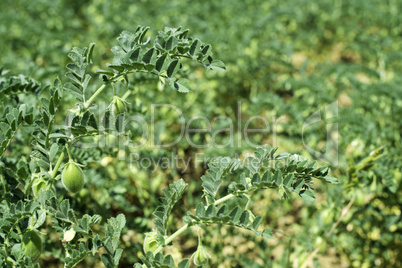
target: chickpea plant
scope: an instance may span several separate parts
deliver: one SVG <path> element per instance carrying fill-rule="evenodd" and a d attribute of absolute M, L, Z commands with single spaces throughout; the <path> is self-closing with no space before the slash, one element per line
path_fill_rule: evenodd
<path fill-rule="evenodd" d="M 71 148 L 84 138 L 121 131 L 117 122 L 129 112 L 125 96 L 117 96 L 115 86 L 120 83 L 127 85 L 130 81 L 130 74 L 146 74 L 145 79 L 156 77 L 165 85 L 185 94 L 191 90 L 189 81 L 182 75 L 182 58 L 200 63 L 208 70 L 224 70 L 225 66 L 221 61 L 214 59 L 211 46 L 188 36 L 189 30 L 167 28 L 158 32 L 154 40 L 144 40 L 149 27 L 139 27 L 133 32 L 123 31 L 117 39 L 118 45 L 112 48 L 114 59 L 105 70 L 96 70 L 104 83 L 88 98 L 88 90 L 92 77 L 90 70 L 95 43 L 85 48 L 73 48 L 68 56 L 73 62 L 67 65 L 69 82 L 64 85 L 58 77 L 52 85 L 43 87 L 33 79 L 22 75 L 8 77 L 6 71 L 0 70 L 0 97 L 11 101 L 5 108 L 0 119 L 0 176 L 1 180 L 0 267 L 39 267 L 43 244 L 41 230 L 53 228 L 59 233 L 64 253 L 54 257 L 64 263 L 64 267 L 74 267 L 90 255 L 99 255 L 106 268 L 118 267 L 123 251 L 119 246 L 120 237 L 126 224 L 126 216 L 122 214 L 109 218 L 104 224 L 100 215 L 84 215 L 78 218 L 67 196 L 78 192 L 86 186 L 85 170 L 90 168 L 74 161 L 74 156 L 70 152 Z M 294 193 L 307 200 L 314 199 L 313 183 L 315 179 L 337 184 L 337 179 L 328 176 L 329 167 L 318 167 L 316 162 L 285 153 L 277 154 L 278 149 L 267 145 L 257 149 L 254 156 L 249 158 L 244 166 L 238 158 L 218 157 L 211 161 L 207 172 L 202 178 L 202 194 L 197 206 L 183 217 L 183 223 L 173 232 L 169 231 L 175 226 L 169 226 L 169 218 L 175 205 L 184 194 L 187 184 L 182 178 L 165 188 L 159 205 L 154 212 L 154 229 L 145 234 L 141 263 L 135 263 L 133 267 L 177 267 L 172 256 L 164 254 L 164 248 L 171 245 L 175 238 L 189 228 L 198 228 L 198 248 L 191 257 L 195 266 L 205 266 L 213 256 L 202 242 L 202 229 L 206 230 L 213 224 L 227 225 L 248 230 L 265 239 L 272 237 L 270 228 L 260 229 L 263 218 L 252 213 L 251 200 L 255 192 L 266 190 L 276 190 L 280 198 L 289 198 Z M 93 106 L 97 97 L 108 87 L 112 87 L 114 95 L 101 120 L 97 120 Z M 60 105 L 66 93 L 71 95 L 78 101 L 64 124 L 55 124 Z M 20 101 L 20 95 L 33 96 L 38 99 L 39 110 Z M 31 142 L 30 152 L 12 150 L 15 142 Z M 226 204 L 229 199 L 247 199 L 247 205 L 232 207 Z M 176 260 L 180 268 L 190 267 L 190 259 Z M 130 139 L 131 133 L 118 133 Z"/>

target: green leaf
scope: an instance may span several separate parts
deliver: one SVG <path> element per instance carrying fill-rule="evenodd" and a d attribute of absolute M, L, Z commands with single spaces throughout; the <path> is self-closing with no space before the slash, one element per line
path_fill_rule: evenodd
<path fill-rule="evenodd" d="M 150 48 L 144 55 L 142 59 L 143 62 L 147 64 L 153 64 L 153 62 L 156 57 L 156 52 L 154 48 Z"/>
<path fill-rule="evenodd" d="M 77 85 L 81 85 L 81 78 L 79 77 L 75 74 L 71 72 L 68 72 L 64 75 L 67 77 L 75 84 Z"/>
<path fill-rule="evenodd" d="M 79 78 L 82 79 L 84 77 L 85 71 L 85 67 L 81 66 L 83 67 L 77 66 L 79 65 L 69 63 L 66 67 L 75 75 Z M 69 77 L 70 79 L 70 76 Z"/>
<path fill-rule="evenodd" d="M 339 182 L 339 180 L 337 178 L 333 177 L 323 177 L 322 179 L 326 182 L 336 184 L 340 183 Z"/>
<path fill-rule="evenodd" d="M 93 238 L 94 239 L 90 240 L 88 241 L 93 243 L 91 243 L 92 247 L 89 247 L 91 251 L 92 255 L 95 255 L 98 251 L 101 245 L 101 239 L 99 235 L 97 233 Z"/>
<path fill-rule="evenodd" d="M 87 53 L 86 58 L 86 62 L 88 65 L 93 64 L 93 52 L 95 45 L 95 43 L 90 43 L 90 45 L 89 46 L 86 55 Z"/>
<path fill-rule="evenodd" d="M 299 194 L 301 190 L 305 183 L 305 182 L 302 178 L 301 180 L 299 179 L 293 186 L 295 192 Z"/>
<path fill-rule="evenodd" d="M 294 175 L 292 174 L 288 174 L 284 180 L 283 183 L 283 185 L 288 187 L 292 184 L 294 179 Z"/>
<path fill-rule="evenodd" d="M 113 118 L 114 118 L 111 113 L 110 110 L 107 110 L 104 115 L 102 119 L 102 123 L 104 128 L 107 129 L 111 129 L 113 125 Z"/>
<path fill-rule="evenodd" d="M 130 60 L 134 62 L 139 62 L 140 60 L 140 55 L 141 49 L 139 48 L 137 48 L 133 50 L 129 53 L 130 57 Z"/>
<path fill-rule="evenodd" d="M 122 72 L 124 71 L 124 67 L 120 66 L 122 65 L 110 64 L 106 64 L 106 66 L 112 69 L 117 71 L 118 72 Z"/>
<path fill-rule="evenodd" d="M 114 266 L 117 267 L 119 263 L 121 256 L 123 252 L 123 249 L 120 248 L 116 250 L 113 260 L 114 262 Z"/>
<path fill-rule="evenodd" d="M 85 92 L 88 86 L 89 82 L 92 78 L 91 75 L 87 74 L 86 74 L 83 81 L 81 85 L 82 87 L 83 94 L 85 94 Z"/>
<path fill-rule="evenodd" d="M 111 71 L 99 69 L 96 69 L 95 72 L 99 74 L 103 74 L 105 75 L 112 76 L 115 74 Z"/>
<path fill-rule="evenodd" d="M 196 216 L 201 217 L 205 217 L 206 213 L 206 211 L 203 203 L 199 203 L 196 208 Z"/>
<path fill-rule="evenodd" d="M 169 51 L 175 49 L 178 43 L 176 38 L 173 36 L 171 36 L 166 42 L 166 48 L 165 46 L 166 50 L 168 50 Z"/>
<path fill-rule="evenodd" d="M 58 145 L 54 143 L 54 145 L 53 143 L 49 151 L 49 161 L 52 162 L 53 162 L 54 159 L 57 153 L 59 148 L 58 149 Z"/>
<path fill-rule="evenodd" d="M 162 236 L 166 235 L 166 230 L 170 214 L 173 207 L 182 196 L 187 185 L 182 178 L 170 185 L 168 191 L 164 191 L 165 197 L 161 198 L 160 201 L 161 205 L 157 207 L 153 214 L 157 218 L 154 220 L 154 224 L 158 231 Z"/>
<path fill-rule="evenodd" d="M 189 268 L 189 259 L 185 259 L 183 260 L 178 264 L 178 268 Z"/>
<path fill-rule="evenodd" d="M 164 258 L 163 263 L 163 264 L 169 266 L 167 267 L 172 267 L 172 268 L 176 267 L 173 259 L 171 255 L 168 255 Z"/>
<path fill-rule="evenodd" d="M 249 217 L 250 213 L 247 211 L 243 211 L 240 217 L 239 221 L 241 225 L 247 226 L 249 222 Z"/>
<path fill-rule="evenodd" d="M 121 234 L 122 229 L 125 227 L 126 221 L 124 214 L 119 214 L 116 218 L 112 217 L 113 218 L 108 219 L 108 223 L 106 227 L 106 232 L 105 247 L 108 253 L 114 255 L 117 249 Z M 113 263 L 113 260 L 111 256 L 105 256 L 105 258 Z"/>
<path fill-rule="evenodd" d="M 145 36 L 150 27 L 146 26 L 141 26 L 143 27 L 139 27 L 136 31 L 136 35 L 137 34 L 136 40 L 138 44 L 143 44 L 143 39 Z"/>
<path fill-rule="evenodd" d="M 83 101 L 83 95 L 81 89 L 76 86 L 75 85 L 71 83 L 68 83 L 64 85 L 64 89 L 67 91 L 77 99 L 77 100 L 82 101 Z"/>
<path fill-rule="evenodd" d="M 234 223 L 238 223 L 242 214 L 242 210 L 241 208 L 237 206 L 238 207 L 236 207 L 231 211 L 229 215 Z"/>
<path fill-rule="evenodd" d="M 283 184 L 282 183 L 283 177 L 282 179 L 282 174 L 280 170 L 276 170 L 274 174 L 273 180 L 279 185 Z"/>
<path fill-rule="evenodd" d="M 209 205 L 206 211 L 205 215 L 210 218 L 216 216 L 216 208 L 214 204 L 210 204 L 212 205 Z"/>
<path fill-rule="evenodd" d="M 273 235 L 270 229 L 268 228 L 267 228 L 262 232 L 262 236 L 265 238 L 269 239 L 273 237 Z"/>
<path fill-rule="evenodd" d="M 102 254 L 101 257 L 101 259 L 106 268 L 115 268 L 114 261 L 111 255 L 109 254 Z"/>
<path fill-rule="evenodd" d="M 40 209 L 42 210 L 38 210 L 34 213 L 32 218 L 30 218 L 30 221 L 32 221 L 32 224 L 30 225 L 34 226 L 31 228 L 37 229 L 41 226 L 42 226 L 46 219 L 46 209 Z"/>
<path fill-rule="evenodd" d="M 197 55 L 196 54 L 199 50 L 201 45 L 201 41 L 199 39 L 195 39 L 191 45 L 190 48 L 189 53 L 194 59 Z"/>
<path fill-rule="evenodd" d="M 167 75 L 168 77 L 172 77 L 176 74 L 180 67 L 180 63 L 178 59 L 176 59 L 170 62 L 168 67 L 167 70 Z"/>
<path fill-rule="evenodd" d="M 225 65 L 222 61 L 218 60 L 214 60 L 209 64 L 205 64 L 205 66 L 208 70 L 225 71 L 226 69 Z"/>
<path fill-rule="evenodd" d="M 262 216 L 258 216 L 254 219 L 253 224 L 253 229 L 257 230 L 260 225 L 261 224 L 263 220 Z"/>
<path fill-rule="evenodd" d="M 315 200 L 315 196 L 313 192 L 309 190 L 302 190 L 299 195 L 303 198 L 303 200 L 307 201 L 311 201 Z"/>
<path fill-rule="evenodd" d="M 65 267 L 71 268 L 74 267 L 83 260 L 89 255 L 89 253 L 84 244 L 85 243 L 80 243 L 79 246 L 79 250 L 75 250 L 75 248 L 70 255 L 70 257 L 66 257 L 65 262 Z"/>
<path fill-rule="evenodd" d="M 140 62 L 133 62 L 133 66 L 138 70 L 142 70 L 144 68 L 144 64 Z"/>
<path fill-rule="evenodd" d="M 52 115 L 56 114 L 55 113 L 55 109 L 53 97 L 51 97 L 49 105 L 49 113 Z"/>
<path fill-rule="evenodd" d="M 201 53 L 205 56 L 210 56 L 212 52 L 212 46 L 208 44 L 204 46 L 203 47 L 201 51 Z"/>
<path fill-rule="evenodd" d="M 94 114 L 92 113 L 91 113 L 88 120 L 88 126 L 89 126 L 97 130 L 99 129 L 98 126 L 98 124 Z"/>
<path fill-rule="evenodd" d="M 7 137 L 11 137 L 11 128 L 9 124 L 2 122 L 0 122 L 0 130 L 5 134 L 6 134 Z"/>
<path fill-rule="evenodd" d="M 191 89 L 191 88 L 190 84 L 188 80 L 184 78 L 181 78 L 179 79 L 173 83 L 174 88 L 180 92 L 183 93 L 188 93 Z"/>
<path fill-rule="evenodd" d="M 157 60 L 155 66 L 156 71 L 160 72 L 159 73 L 165 70 L 166 68 L 166 64 L 165 59 L 167 58 L 167 54 L 162 54 Z"/>
<path fill-rule="evenodd" d="M 151 72 L 153 69 L 154 71 L 155 65 L 151 63 L 147 64 L 145 64 L 145 69 L 149 72 Z"/>

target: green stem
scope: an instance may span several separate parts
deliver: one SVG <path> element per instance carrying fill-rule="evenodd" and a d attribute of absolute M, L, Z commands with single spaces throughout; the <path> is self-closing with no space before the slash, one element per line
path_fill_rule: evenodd
<path fill-rule="evenodd" d="M 65 250 L 65 253 L 66 251 L 65 256 L 66 258 L 71 256 L 70 255 L 70 254 L 67 248 L 65 247 L 64 246 Z M 67 267 L 67 263 L 66 264 L 65 262 L 64 267 Z"/>
<path fill-rule="evenodd" d="M 97 89 L 93 95 L 84 103 L 84 107 L 86 110 L 93 101 L 106 87 L 109 83 L 105 83 Z M 124 75 L 131 73 L 135 73 L 132 71 L 128 71 L 130 72 L 120 74 L 115 76 L 111 78 L 112 83 L 114 92 L 114 96 L 115 95 L 115 91 L 113 83 L 118 82 L 122 80 Z"/>
<path fill-rule="evenodd" d="M 173 234 L 166 239 L 165 241 L 165 245 L 169 244 L 171 242 L 178 236 L 182 233 L 189 228 L 189 224 L 186 224 L 183 226 Z M 165 246 L 160 246 L 152 253 L 155 255 L 160 252 L 161 252 L 164 247 Z"/>
<path fill-rule="evenodd" d="M 158 73 L 156 73 L 144 71 L 143 70 L 139 71 L 135 70 L 137 71 L 128 71 L 118 74 L 116 74 L 109 80 L 111 84 L 112 82 L 114 95 L 116 95 L 115 92 L 114 83 L 121 82 L 119 81 L 123 80 L 125 75 L 136 73 L 136 72 L 141 73 L 145 73 L 163 77 L 165 78 L 169 78 L 166 76 L 161 75 Z M 108 84 L 107 82 L 107 84 L 103 84 L 90 98 L 89 100 L 84 103 L 84 107 L 86 108 L 90 107 L 89 106 L 92 102 L 103 90 Z M 126 97 L 126 95 L 121 98 L 124 99 L 128 97 L 131 93 L 130 91 Z"/>
<path fill-rule="evenodd" d="M 209 205 L 209 201 L 207 196 L 205 196 L 206 206 L 207 208 Z"/>
<path fill-rule="evenodd" d="M 20 237 L 21 241 L 23 240 L 23 236 L 20 228 L 17 224 L 16 228 Z"/>
<path fill-rule="evenodd" d="M 112 84 L 113 92 L 113 96 L 116 96 L 116 91 L 114 83 L 110 83 Z"/>
<path fill-rule="evenodd" d="M 56 164 L 51 174 L 51 178 L 54 179 L 61 164 L 63 160 L 65 154 L 64 151 L 60 154 L 60 155 Z"/>
<path fill-rule="evenodd" d="M 89 106 L 98 95 L 104 90 L 107 85 L 108 84 L 103 84 L 103 85 L 99 87 L 96 91 L 84 104 L 84 108 L 87 109 Z"/>
<path fill-rule="evenodd" d="M 215 206 L 220 204 L 226 201 L 235 197 L 236 197 L 236 196 L 232 194 L 228 194 L 230 195 L 227 195 L 215 201 L 214 204 Z"/>
<path fill-rule="evenodd" d="M 65 145 L 69 159 L 69 161 L 72 161 L 72 158 L 70 154 L 68 144 Z"/>
<path fill-rule="evenodd" d="M 183 226 L 173 234 L 171 236 L 166 239 L 165 243 L 168 244 L 171 242 L 178 236 L 188 228 L 189 226 L 190 225 L 186 224 Z"/>
<path fill-rule="evenodd" d="M 169 244 L 170 243 L 178 236 L 190 227 L 189 224 L 186 224 L 183 226 L 170 236 L 165 240 L 165 245 Z M 235 195 L 231 194 L 229 194 L 215 201 L 214 204 L 215 206 L 220 204 L 226 201 L 235 197 L 236 197 Z M 160 252 L 163 248 L 163 246 L 159 246 L 154 252 L 153 254 L 155 255 Z"/>
<path fill-rule="evenodd" d="M 198 225 L 198 247 L 200 247 L 201 246 L 202 248 L 201 232 L 201 229 Z"/>

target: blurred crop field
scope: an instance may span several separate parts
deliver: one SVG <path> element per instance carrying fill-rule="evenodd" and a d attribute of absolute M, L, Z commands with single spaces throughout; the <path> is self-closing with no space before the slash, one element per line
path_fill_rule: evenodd
<path fill-rule="evenodd" d="M 265 240 L 250 233 L 223 226 L 215 226 L 206 233 L 203 243 L 212 255 L 212 267 L 299 267 L 314 250 L 326 239 L 310 267 L 402 267 L 402 142 L 402 1 L 396 0 L 265 0 L 180 1 L 34 0 L 0 0 L 0 66 L 14 74 L 22 73 L 44 84 L 51 84 L 57 75 L 66 82 L 64 75 L 68 52 L 75 46 L 83 47 L 95 41 L 93 70 L 101 68 L 113 57 L 110 50 L 122 30 L 134 31 L 138 25 L 150 26 L 149 36 L 166 27 L 189 28 L 192 35 L 213 46 L 214 55 L 225 63 L 227 70 L 223 72 L 209 72 L 196 65 L 188 67 L 193 92 L 185 94 L 162 88 L 157 80 L 145 83 L 139 78 L 137 83 L 130 84 L 131 95 L 127 99 L 133 109 L 153 121 L 153 136 L 144 141 L 139 138 L 140 146 L 122 152 L 114 146 L 113 137 L 106 137 L 101 149 L 72 148 L 90 169 L 86 170 L 87 188 L 71 201 L 76 213 L 98 213 L 105 219 L 123 212 L 128 220 L 121 243 L 124 251 L 119 267 L 130 267 L 142 254 L 143 233 L 152 231 L 152 213 L 157 206 L 161 188 L 182 177 L 190 187 L 171 221 L 180 226 L 184 212 L 195 207 L 195 197 L 200 195 L 201 179 L 209 159 L 219 156 L 245 157 L 260 145 L 278 146 L 280 151 L 301 155 L 330 166 L 332 176 L 341 180 L 339 185 L 316 184 L 317 199 L 313 202 L 292 198 L 283 201 L 273 192 L 263 192 L 253 201 L 256 213 L 264 217 L 264 224 L 270 227 L 274 235 L 273 239 Z M 41 267 L 63 267 L 53 258 L 62 254 L 59 238 L 49 227 L 46 237 L 45 251 L 40 260 Z M 196 234 L 189 230 L 166 251 L 176 258 L 190 257 L 197 247 Z M 357 171 L 354 182 L 350 182 L 351 169 L 381 146 L 384 154 L 371 167 Z M 330 236 L 325 238 L 352 197 L 355 201 Z M 103 267 L 99 260 L 93 256 L 77 267 Z M 208 130 L 179 135 L 183 126 Z M 71 97 L 64 105 L 66 111 L 75 104 Z M 111 91 L 101 97 L 106 103 L 114 95 Z M 63 113 L 59 113 L 59 123 L 64 121 Z"/>

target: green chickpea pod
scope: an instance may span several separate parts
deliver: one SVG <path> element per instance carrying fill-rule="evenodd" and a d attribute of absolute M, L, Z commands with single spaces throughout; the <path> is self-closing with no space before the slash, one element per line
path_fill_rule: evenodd
<path fill-rule="evenodd" d="M 65 189 L 70 192 L 73 193 L 78 193 L 82 188 L 84 184 L 84 174 L 78 164 L 70 160 L 70 162 L 66 164 L 62 173 L 62 183 Z"/>

